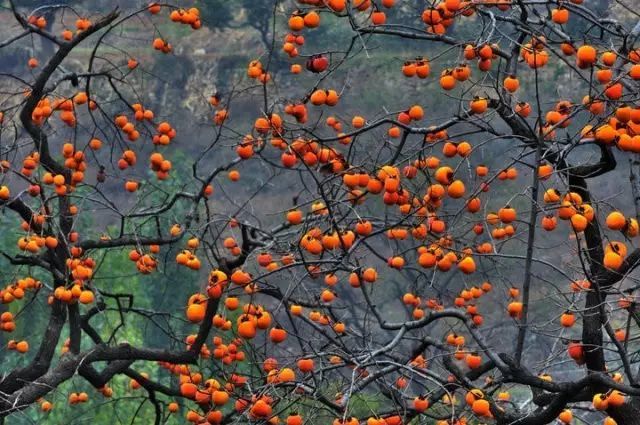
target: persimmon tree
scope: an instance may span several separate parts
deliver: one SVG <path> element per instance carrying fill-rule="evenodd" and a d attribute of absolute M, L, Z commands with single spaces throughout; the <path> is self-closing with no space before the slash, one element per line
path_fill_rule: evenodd
<path fill-rule="evenodd" d="M 604 17 L 582 0 L 447 0 L 440 2 L 397 0 L 291 0 L 260 3 L 264 13 L 248 13 L 264 44 L 233 81 L 214 82 L 225 90 L 195 93 L 202 103 L 192 113 L 173 112 L 174 104 L 153 98 L 155 74 L 146 66 L 161 55 L 169 68 L 187 32 L 206 27 L 205 11 L 179 4 L 159 3 L 98 14 L 67 4 L 9 2 L 14 33 L 0 43 L 4 52 L 26 44 L 33 54 L 13 72 L 2 73 L 0 194 L 7 245 L 0 248 L 7 269 L 0 292 L 2 337 L 6 341 L 0 385 L 0 416 L 11 421 L 25 416 L 46 424 L 58 412 L 79 412 L 82 406 L 139 401 L 139 407 L 117 411 L 133 422 L 146 404 L 155 423 L 333 423 L 337 425 L 462 424 L 637 423 L 640 412 L 637 281 L 640 198 L 640 18 L 630 1 L 614 0 L 607 5 L 616 12 Z M 129 340 L 133 330 L 157 329 L 163 337 Z M 401 103 L 384 95 L 387 78 Z M 207 141 L 194 149 L 196 136 Z M 361 105 L 373 98 L 377 108 Z"/>

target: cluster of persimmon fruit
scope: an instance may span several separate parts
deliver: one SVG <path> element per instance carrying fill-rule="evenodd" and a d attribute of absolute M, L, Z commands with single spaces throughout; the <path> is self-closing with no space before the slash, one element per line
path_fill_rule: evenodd
<path fill-rule="evenodd" d="M 188 9 L 175 9 L 170 12 L 169 16 L 171 21 L 174 22 L 181 23 L 186 25 L 190 25 L 192 29 L 196 30 L 201 28 L 202 23 L 200 19 L 200 12 L 198 8 L 193 7 Z M 149 6 L 149 9 L 152 14 L 156 14 L 160 12 L 160 7 L 157 3 Z"/>
<path fill-rule="evenodd" d="M 247 413 L 252 420 L 265 419 L 272 423 L 277 420 L 272 417 L 274 399 L 266 394 L 259 395 L 255 394 L 248 398 L 239 391 L 246 388 L 247 378 L 236 373 L 231 373 L 225 383 L 213 378 L 205 379 L 201 373 L 186 365 L 175 365 L 170 363 L 160 362 L 161 366 L 178 377 L 180 392 L 183 397 L 194 401 L 209 413 L 204 416 L 194 410 L 189 410 L 186 415 L 187 420 L 194 423 L 200 423 L 205 420 L 210 423 L 215 424 L 220 423 L 223 417 L 222 408 L 231 403 L 231 395 L 236 398 L 234 409 L 238 414 Z M 225 345 L 220 337 L 214 337 L 214 357 L 223 359 L 229 365 L 234 359 L 240 361 L 244 360 L 244 354 L 238 349 L 242 344 L 242 340 L 237 338 Z M 268 357 L 263 364 L 263 370 L 268 374 L 267 381 L 273 384 L 284 383 L 295 381 L 296 375 L 293 369 L 287 367 L 279 368 L 277 360 Z M 302 373 L 310 373 L 313 369 L 313 359 L 299 359 L 298 367 Z M 302 419 L 297 413 L 291 413 L 285 421 L 289 424 L 302 424 Z M 169 404 L 169 411 L 174 414 L 180 407 L 174 402 Z M 195 341 L 195 335 L 191 335 L 185 340 L 188 345 Z M 209 357 L 209 353 L 200 352 L 202 356 Z"/>
<path fill-rule="evenodd" d="M 27 341 L 23 340 L 21 341 L 9 340 L 7 344 L 7 348 L 10 350 L 14 350 L 19 353 L 22 354 L 26 353 L 29 349 L 29 345 Z"/>
<path fill-rule="evenodd" d="M 305 42 L 305 37 L 299 33 L 306 28 L 317 28 L 320 24 L 320 15 L 315 11 L 311 11 L 307 13 L 298 10 L 293 13 L 289 19 L 288 24 L 289 28 L 292 32 L 287 34 L 284 39 L 282 50 L 289 55 L 290 58 L 296 58 L 299 54 L 298 47 L 303 46 Z M 299 74 L 302 70 L 302 66 L 299 64 L 293 64 L 290 71 L 294 74 Z M 325 70 L 328 62 L 323 65 L 324 69 L 315 72 L 321 72 Z M 313 68 L 313 60 L 316 58 L 311 58 L 309 62 Z"/>
<path fill-rule="evenodd" d="M 75 127 L 77 123 L 77 119 L 76 114 L 77 110 L 80 106 L 85 105 L 92 111 L 97 110 L 97 103 L 93 100 L 89 99 L 88 95 L 84 92 L 79 92 L 70 98 L 56 98 L 52 99 L 45 97 L 39 100 L 32 113 L 31 117 L 34 124 L 41 126 L 45 123 L 48 118 L 52 116 L 54 112 L 58 112 L 59 119 L 69 127 Z M 29 66 L 34 69 L 34 62 L 30 61 Z"/>
<path fill-rule="evenodd" d="M 42 282 L 31 277 L 24 277 L 26 278 L 19 279 L 15 282 L 7 285 L 4 289 L 0 289 L 0 301 L 4 304 L 8 304 L 16 300 L 20 300 L 24 298 L 26 291 L 34 291 L 39 290 L 42 286 Z M 8 311 L 6 316 L 2 316 L 2 320 L 0 320 L 3 324 L 7 322 L 7 325 L 1 327 L 2 330 L 10 332 L 15 329 L 15 325 L 13 321 L 13 316 Z"/>
<path fill-rule="evenodd" d="M 87 403 L 90 399 L 88 393 L 84 392 L 71 392 L 67 398 L 67 403 L 71 406 Z M 38 400 L 40 408 L 42 412 L 47 413 L 51 411 L 54 407 L 54 403 L 44 399 Z M 113 393 L 113 389 L 107 385 L 97 390 L 106 398 L 112 397 Z"/>
<path fill-rule="evenodd" d="M 63 286 L 56 287 L 53 294 L 49 299 L 49 303 L 53 302 L 54 298 L 63 302 L 68 303 L 79 302 L 83 304 L 89 304 L 94 302 L 94 294 L 92 290 L 88 289 L 86 284 L 92 277 L 96 263 L 94 259 L 90 257 L 81 258 L 82 252 L 80 248 L 76 247 L 71 247 L 72 258 L 67 259 L 67 266 L 73 279 L 69 287 Z"/>
<path fill-rule="evenodd" d="M 247 73 L 248 77 L 259 81 L 264 84 L 270 81 L 270 76 L 267 70 L 263 69 L 262 63 L 258 60 L 254 60 L 249 63 Z"/>
<path fill-rule="evenodd" d="M 150 167 L 156 174 L 157 180 L 166 180 L 172 168 L 172 163 L 168 160 L 159 152 L 154 152 L 149 156 L 150 163 Z M 170 144 L 171 140 L 176 137 L 176 131 L 168 122 L 164 121 L 157 125 L 157 134 L 153 135 L 152 141 L 154 145 L 160 145 L 165 146 Z M 128 120 L 126 115 L 122 114 L 115 117 L 115 123 L 123 132 L 127 134 L 129 141 L 134 142 L 140 137 L 139 131 L 135 129 L 134 124 Z M 134 150 L 128 149 L 123 152 L 121 157 L 118 161 L 118 169 L 123 170 L 135 166 L 137 162 L 137 156 Z M 145 120 L 152 121 L 154 116 L 153 110 L 145 109 L 139 104 L 132 105 L 135 112 L 134 116 L 137 121 L 141 121 Z M 125 190 L 129 192 L 136 192 L 139 188 L 139 182 L 132 180 L 125 181 Z M 98 139 L 94 138 L 90 141 L 90 146 L 95 150 L 100 149 L 101 143 Z"/>
<path fill-rule="evenodd" d="M 92 24 L 88 18 L 82 17 L 78 17 L 75 22 L 76 31 L 75 33 L 66 27 L 61 33 L 61 35 L 64 41 L 70 41 L 76 35 L 90 28 Z M 41 30 L 45 30 L 48 24 L 47 19 L 43 16 L 33 14 L 28 17 L 27 23 Z"/>
<path fill-rule="evenodd" d="M 130 260 L 134 262 L 138 271 L 143 274 L 149 274 L 156 270 L 157 266 L 157 261 L 154 255 L 160 253 L 160 245 L 153 244 L 148 246 L 149 253 L 142 252 L 142 250 L 136 249 L 130 251 L 128 256 Z"/>
<path fill-rule="evenodd" d="M 178 253 L 176 257 L 176 262 L 180 265 L 185 266 L 193 270 L 199 270 L 201 266 L 201 262 L 196 255 L 195 252 L 199 246 L 200 242 L 198 238 L 192 236 L 187 242 L 187 248 Z"/>
<path fill-rule="evenodd" d="M 187 9 L 174 9 L 169 13 L 169 17 L 172 22 L 180 23 L 186 25 L 188 25 L 194 30 L 201 28 L 202 24 L 200 17 L 200 10 L 194 7 Z M 157 37 L 153 41 L 152 45 L 154 49 L 166 54 L 170 53 L 173 49 L 172 45 L 161 37 Z M 147 9 L 152 15 L 156 15 L 160 13 L 162 9 L 162 4 L 155 2 L 148 5 Z M 130 61 L 129 68 L 131 69 L 135 68 Z"/>
<path fill-rule="evenodd" d="M 8 311 L 1 313 L 0 316 L 0 330 L 7 332 L 13 332 L 16 328 L 15 319 L 12 313 Z M 3 295 L 3 302 L 4 300 L 4 293 Z"/>

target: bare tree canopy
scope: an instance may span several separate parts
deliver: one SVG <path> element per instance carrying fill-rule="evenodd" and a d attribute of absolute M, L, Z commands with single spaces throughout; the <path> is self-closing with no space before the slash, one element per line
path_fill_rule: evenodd
<path fill-rule="evenodd" d="M 640 11 L 638 0 L 199 0 L 180 2 L 8 0 L 0 3 L 0 265 L 5 272 L 0 287 L 0 424 L 125 423 L 402 425 L 417 424 L 582 424 L 627 425 L 640 423 L 640 279 L 636 270 L 640 262 Z"/>

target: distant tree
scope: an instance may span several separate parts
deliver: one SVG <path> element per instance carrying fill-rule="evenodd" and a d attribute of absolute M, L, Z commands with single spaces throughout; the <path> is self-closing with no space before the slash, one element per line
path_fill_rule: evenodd
<path fill-rule="evenodd" d="M 261 40 L 268 49 L 272 44 L 269 36 L 272 23 L 271 16 L 273 15 L 275 0 L 265 0 L 257 2 L 252 0 L 198 0 L 197 4 L 202 11 L 202 19 L 214 28 L 222 29 L 227 28 L 250 27 L 258 31 Z"/>
<path fill-rule="evenodd" d="M 237 6 L 241 3 L 237 0 L 228 1 L 222 0 L 197 0 L 197 6 L 201 11 L 201 18 L 205 24 L 209 26 L 213 29 L 224 28 L 234 21 L 234 13 L 232 13 L 234 6 L 236 6 L 236 15 L 237 13 Z"/>

